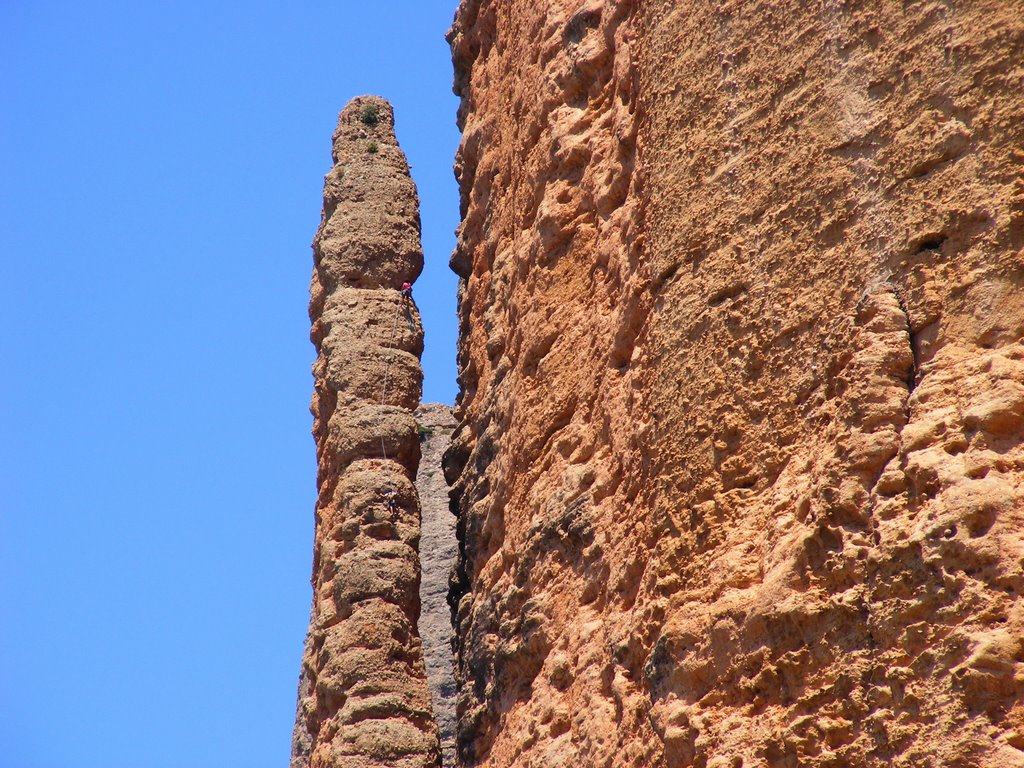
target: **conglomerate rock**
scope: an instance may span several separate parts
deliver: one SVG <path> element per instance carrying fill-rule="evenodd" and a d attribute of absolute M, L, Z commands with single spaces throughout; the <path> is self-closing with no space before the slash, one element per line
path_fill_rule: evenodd
<path fill-rule="evenodd" d="M 421 607 L 419 627 L 423 641 L 425 665 L 441 742 L 444 768 L 451 768 L 455 763 L 455 721 L 456 689 L 452 653 L 453 630 L 447 598 L 451 574 L 456 563 L 457 549 L 454 518 L 449 507 L 448 488 L 442 472 L 442 457 L 449 444 L 455 422 L 450 406 L 435 403 L 420 405 L 415 414 L 420 434 L 422 456 L 415 484 L 422 508 L 421 565 Z"/>
<path fill-rule="evenodd" d="M 302 664 L 291 768 L 427 768 L 439 765 L 440 755 L 418 631 L 420 510 L 414 484 L 420 453 L 414 410 L 421 396 L 423 332 L 417 311 L 399 297 L 401 282 L 414 280 L 422 269 L 417 194 L 405 158 L 394 137 L 392 106 L 377 97 L 360 97 L 342 110 L 334 137 L 334 166 L 325 179 L 323 220 L 315 238 L 310 314 L 318 357 L 314 365 L 313 430 L 317 448 L 319 493 L 315 518 L 312 614 Z"/>
<path fill-rule="evenodd" d="M 451 35 L 463 137 L 456 163 L 464 212 L 452 268 L 460 275 L 459 426 L 444 462 L 457 508 L 460 557 L 456 587 L 459 758 L 465 766 L 745 766 L 1024 766 L 1024 261 L 1024 13 L 1019 3 L 999 1 L 761 0 L 462 0 Z"/>

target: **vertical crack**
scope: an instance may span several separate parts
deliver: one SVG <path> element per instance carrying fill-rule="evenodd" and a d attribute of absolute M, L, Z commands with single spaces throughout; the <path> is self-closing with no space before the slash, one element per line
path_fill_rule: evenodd
<path fill-rule="evenodd" d="M 905 321 L 912 361 L 908 371 L 906 381 L 908 393 L 913 393 L 919 381 L 920 359 L 920 351 L 918 335 L 914 330 L 910 314 L 901 293 L 897 288 L 893 286 L 892 293 Z"/>

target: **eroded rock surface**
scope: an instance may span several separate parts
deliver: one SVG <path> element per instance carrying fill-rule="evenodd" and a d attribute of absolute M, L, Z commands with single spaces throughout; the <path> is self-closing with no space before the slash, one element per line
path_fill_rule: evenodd
<path fill-rule="evenodd" d="M 463 137 L 457 161 L 464 217 L 452 266 L 460 276 L 459 425 L 444 466 L 459 510 L 460 561 L 456 586 L 460 758 L 466 766 L 1024 766 L 1024 447 L 1024 17 L 1016 3 L 738 2 L 463 0 L 451 34 Z"/>
<path fill-rule="evenodd" d="M 314 267 L 310 301 L 311 337 L 317 349 L 312 406 L 318 465 L 312 616 L 303 658 L 291 766 L 295 768 L 426 768 L 438 765 L 440 756 L 418 631 L 420 511 L 414 482 L 421 453 L 414 414 L 421 395 L 423 331 L 415 307 L 404 305 L 398 290 L 404 280 L 413 281 L 422 269 L 417 195 L 405 157 L 394 138 L 392 106 L 375 96 L 353 99 L 340 114 L 333 147 L 334 166 L 325 178 L 323 219 L 314 241 Z M 393 504 L 386 497 L 390 490 L 397 496 Z"/>
<path fill-rule="evenodd" d="M 435 404 L 423 404 L 415 413 L 419 431 L 422 456 L 416 479 L 416 485 L 422 512 L 422 533 L 420 549 L 422 579 L 420 588 L 421 608 L 419 627 L 423 641 L 425 665 L 441 742 L 444 768 L 455 766 L 455 731 L 456 687 L 452 654 L 453 628 L 447 599 L 450 579 L 456 561 L 457 547 L 455 532 L 455 518 L 449 507 L 448 489 L 441 467 L 442 457 L 449 444 L 456 424 L 450 406 Z"/>

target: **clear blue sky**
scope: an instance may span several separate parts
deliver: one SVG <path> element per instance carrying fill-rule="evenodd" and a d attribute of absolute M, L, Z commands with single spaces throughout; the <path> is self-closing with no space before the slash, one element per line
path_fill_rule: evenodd
<path fill-rule="evenodd" d="M 426 399 L 451 402 L 454 396 L 455 279 L 446 268 L 459 211 L 451 167 L 457 137 L 446 32 L 456 0 L 226 3 L 216 0 L 160 2 L 5 0 L 0 5 L 0 366 L 0 766 L 6 768 L 282 768 L 287 762 L 301 644 L 307 620 L 315 464 L 308 409 L 312 355 L 306 313 L 312 237 L 319 220 L 322 178 L 330 164 L 330 136 L 339 110 L 352 95 L 377 92 L 395 102 L 400 136 L 421 194 L 427 267 L 415 291 L 427 323 Z"/>

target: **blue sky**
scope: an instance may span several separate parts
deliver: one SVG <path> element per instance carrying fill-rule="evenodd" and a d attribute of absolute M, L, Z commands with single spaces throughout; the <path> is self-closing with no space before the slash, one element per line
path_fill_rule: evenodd
<path fill-rule="evenodd" d="M 455 394 L 455 277 L 446 269 L 459 209 L 451 165 L 457 139 L 449 53 L 444 38 L 456 0 L 384 2 L 68 2 L 5 0 L 0 5 L 0 303 L 0 533 L 0 766 L 7 768 L 254 768 L 286 766 L 301 645 L 307 619 L 315 465 L 308 409 L 312 355 L 306 313 L 312 237 L 319 220 L 322 178 L 330 163 L 330 136 L 339 110 L 351 96 L 377 92 L 396 103 L 399 139 L 409 156 L 421 197 L 427 267 L 415 290 L 427 327 L 425 400 L 452 402 Z"/>

